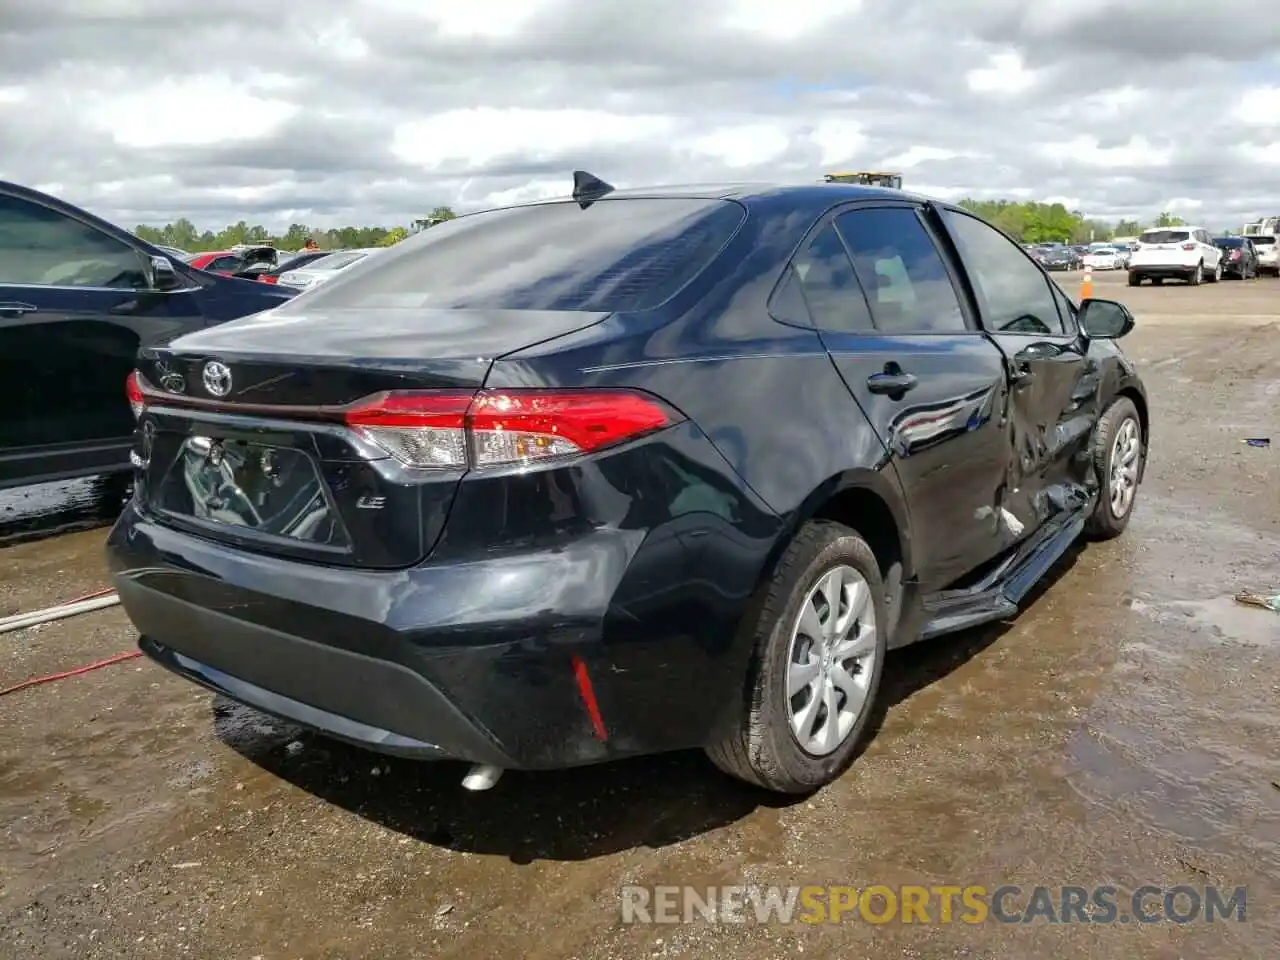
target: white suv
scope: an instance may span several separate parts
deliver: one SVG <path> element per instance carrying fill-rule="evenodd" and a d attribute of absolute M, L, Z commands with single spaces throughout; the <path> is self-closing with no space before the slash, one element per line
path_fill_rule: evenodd
<path fill-rule="evenodd" d="M 1221 279 L 1223 270 L 1222 252 L 1205 229 L 1192 226 L 1153 228 L 1143 233 L 1133 247 L 1128 266 L 1128 286 L 1138 286 L 1144 278 L 1158 284 L 1167 278 L 1181 279 L 1191 284 L 1199 284 L 1202 279 L 1215 282 Z"/>

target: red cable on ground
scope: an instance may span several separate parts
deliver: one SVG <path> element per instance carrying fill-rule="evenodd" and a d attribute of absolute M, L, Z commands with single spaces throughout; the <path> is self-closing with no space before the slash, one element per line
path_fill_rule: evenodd
<path fill-rule="evenodd" d="M 10 687 L 0 690 L 0 697 L 32 687 L 51 682 L 76 676 L 124 661 L 142 656 L 142 652 L 138 650 L 124 652 L 102 660 L 77 668 L 67 671 L 30 679 Z"/>

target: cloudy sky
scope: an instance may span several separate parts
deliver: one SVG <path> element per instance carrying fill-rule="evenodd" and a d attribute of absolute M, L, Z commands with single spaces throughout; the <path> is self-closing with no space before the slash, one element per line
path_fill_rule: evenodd
<path fill-rule="evenodd" d="M 203 229 L 243 219 L 273 225 L 401 224 L 441 203 L 469 209 L 567 192 L 572 169 L 582 166 L 618 185 L 717 180 L 813 180 L 839 167 L 900 169 L 910 189 L 934 195 L 1057 199 L 1092 216 L 1150 218 L 1163 208 L 1210 226 L 1237 225 L 1255 214 L 1280 212 L 1280 17 L 1256 15 L 1254 5 L 1182 0 L 595 0 L 317 0 L 282 4 L 224 0 L 0 0 L 0 177 L 48 190 L 129 226 L 187 216 Z"/>

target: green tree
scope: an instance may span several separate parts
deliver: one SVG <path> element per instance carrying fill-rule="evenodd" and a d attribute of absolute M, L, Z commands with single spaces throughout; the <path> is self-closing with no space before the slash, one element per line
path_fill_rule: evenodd
<path fill-rule="evenodd" d="M 1187 225 L 1185 220 L 1168 212 L 1161 212 L 1154 226 L 1159 227 L 1178 227 Z"/>
<path fill-rule="evenodd" d="M 409 234 L 408 230 L 401 226 L 397 226 L 386 232 L 385 236 L 378 242 L 377 246 L 388 247 L 392 246 L 406 238 Z"/>

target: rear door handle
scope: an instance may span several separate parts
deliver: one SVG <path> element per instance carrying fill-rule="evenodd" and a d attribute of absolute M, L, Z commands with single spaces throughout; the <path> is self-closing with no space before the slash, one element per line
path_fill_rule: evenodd
<path fill-rule="evenodd" d="M 0 316 L 10 318 L 17 318 L 29 313 L 38 312 L 38 307 L 29 303 L 12 302 L 0 302 Z"/>
<path fill-rule="evenodd" d="M 903 372 L 884 372 L 870 375 L 866 381 L 868 390 L 874 394 L 901 394 L 911 390 L 917 385 L 918 381 L 915 375 Z"/>

